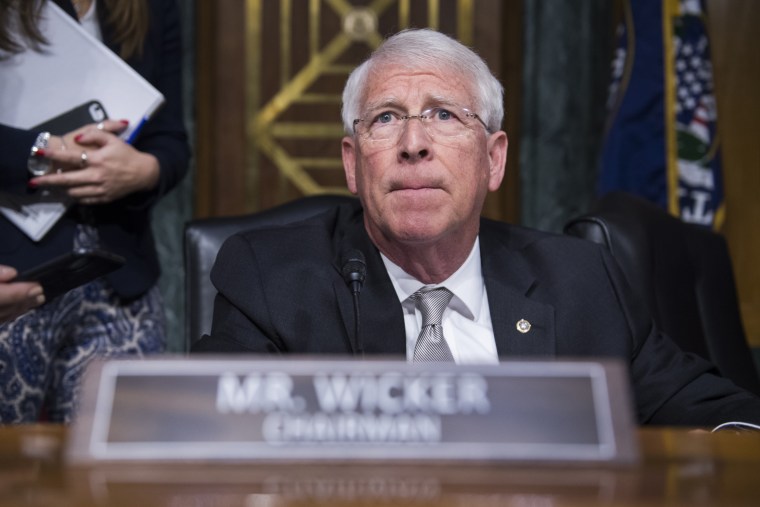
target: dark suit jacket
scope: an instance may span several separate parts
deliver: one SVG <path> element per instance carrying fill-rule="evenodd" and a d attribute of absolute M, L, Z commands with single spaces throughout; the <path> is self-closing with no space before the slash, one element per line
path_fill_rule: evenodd
<path fill-rule="evenodd" d="M 710 363 L 680 351 L 670 339 L 658 332 L 644 308 L 634 300 L 619 269 L 604 249 L 591 242 L 539 232 L 483 219 L 480 231 L 482 268 L 499 356 L 503 360 L 532 357 L 588 357 L 621 358 L 628 363 L 640 423 L 714 425 L 734 419 L 760 423 L 760 400 L 716 375 Z M 366 234 L 360 206 L 348 204 L 309 220 L 283 227 L 256 229 L 229 238 L 220 251 L 210 277 L 218 290 L 211 334 L 195 344 L 193 351 L 354 355 L 359 347 L 368 355 L 405 355 L 405 331 L 401 306 L 378 252 Z M 341 274 L 343 254 L 356 247 L 366 256 L 367 274 L 361 293 L 360 337 L 355 337 L 352 296 Z M 516 322 L 524 318 L 532 324 L 531 331 L 523 335 L 516 330 Z"/>
<path fill-rule="evenodd" d="M 160 165 L 159 183 L 153 191 L 136 193 L 106 205 L 91 206 L 92 214 L 103 247 L 127 258 L 126 266 L 107 276 L 108 281 L 120 296 L 127 299 L 139 296 L 154 284 L 160 273 L 156 250 L 150 227 L 150 210 L 153 205 L 180 182 L 188 168 L 189 150 L 184 125 L 181 86 L 181 43 L 179 13 L 176 0 L 149 0 L 150 24 L 142 55 L 131 59 L 127 62 L 165 95 L 165 103 L 143 129 L 134 145 L 139 150 L 156 156 Z M 20 271 L 71 250 L 78 212 L 75 206 L 40 242 L 34 243 L 5 218 L 0 216 L 0 263 L 14 266 Z M 26 187 L 30 176 L 27 169 L 27 159 L 38 132 L 12 128 L 0 124 L 0 189 L 13 193 L 24 194 L 31 191 Z M 105 43 L 118 54 L 119 48 L 113 41 L 113 34 L 105 20 L 108 13 L 103 2 L 97 6 Z M 72 4 L 67 0 L 54 0 L 71 15 L 75 16 Z"/>

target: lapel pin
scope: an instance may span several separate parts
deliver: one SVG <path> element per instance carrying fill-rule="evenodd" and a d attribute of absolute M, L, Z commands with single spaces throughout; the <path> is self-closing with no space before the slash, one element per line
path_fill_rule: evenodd
<path fill-rule="evenodd" d="M 524 319 L 520 319 L 516 324 L 516 328 L 519 332 L 524 334 L 530 331 L 531 327 L 531 323 Z"/>

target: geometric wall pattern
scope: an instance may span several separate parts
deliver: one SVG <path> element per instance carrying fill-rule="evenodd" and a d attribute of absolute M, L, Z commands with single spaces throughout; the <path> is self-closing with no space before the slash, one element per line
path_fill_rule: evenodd
<path fill-rule="evenodd" d="M 388 35 L 406 27 L 432 27 L 456 37 L 465 44 L 472 45 L 474 0 L 383 0 L 361 1 L 335 0 L 246 0 L 246 64 L 247 154 L 246 195 L 250 210 L 263 209 L 301 195 L 346 192 L 340 153 L 340 139 L 344 134 L 340 118 L 340 97 L 347 75 Z"/>

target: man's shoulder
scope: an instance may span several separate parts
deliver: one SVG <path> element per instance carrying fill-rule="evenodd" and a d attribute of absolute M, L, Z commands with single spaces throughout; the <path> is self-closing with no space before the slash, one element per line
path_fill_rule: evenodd
<path fill-rule="evenodd" d="M 260 243 L 266 243 L 275 240 L 280 241 L 284 239 L 304 240 L 305 236 L 318 236 L 329 238 L 336 234 L 340 234 L 343 229 L 361 221 L 361 209 L 358 203 L 348 203 L 337 205 L 303 218 L 289 220 L 276 218 L 270 221 L 264 221 L 259 225 L 253 226 L 237 234 L 249 241 Z"/>
<path fill-rule="evenodd" d="M 481 222 L 481 237 L 485 237 L 491 242 L 495 242 L 503 245 L 512 250 L 539 251 L 577 252 L 583 255 L 598 251 L 599 247 L 596 243 L 563 234 L 545 231 L 483 218 Z"/>
<path fill-rule="evenodd" d="M 342 239 L 349 231 L 357 229 L 362 223 L 362 213 L 358 204 L 350 203 L 336 206 L 307 218 L 281 223 L 267 223 L 248 228 L 228 238 L 223 249 L 232 250 L 238 255 L 247 255 L 252 254 L 261 262 L 269 266 L 284 264 L 322 263 L 335 257 Z"/>

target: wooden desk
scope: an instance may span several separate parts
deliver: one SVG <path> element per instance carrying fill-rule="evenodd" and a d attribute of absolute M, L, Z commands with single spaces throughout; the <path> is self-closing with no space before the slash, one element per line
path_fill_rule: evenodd
<path fill-rule="evenodd" d="M 621 468 L 530 467 L 510 465 L 416 466 L 402 465 L 303 464 L 299 465 L 229 464 L 106 464 L 80 468 L 68 466 L 62 456 L 67 429 L 56 426 L 21 426 L 0 428 L 0 506 L 87 507 L 91 506 L 168 507 L 397 506 L 526 507 L 603 506 L 760 506 L 760 433 L 699 433 L 669 429 L 644 429 L 639 432 L 643 459 L 639 465 Z"/>

